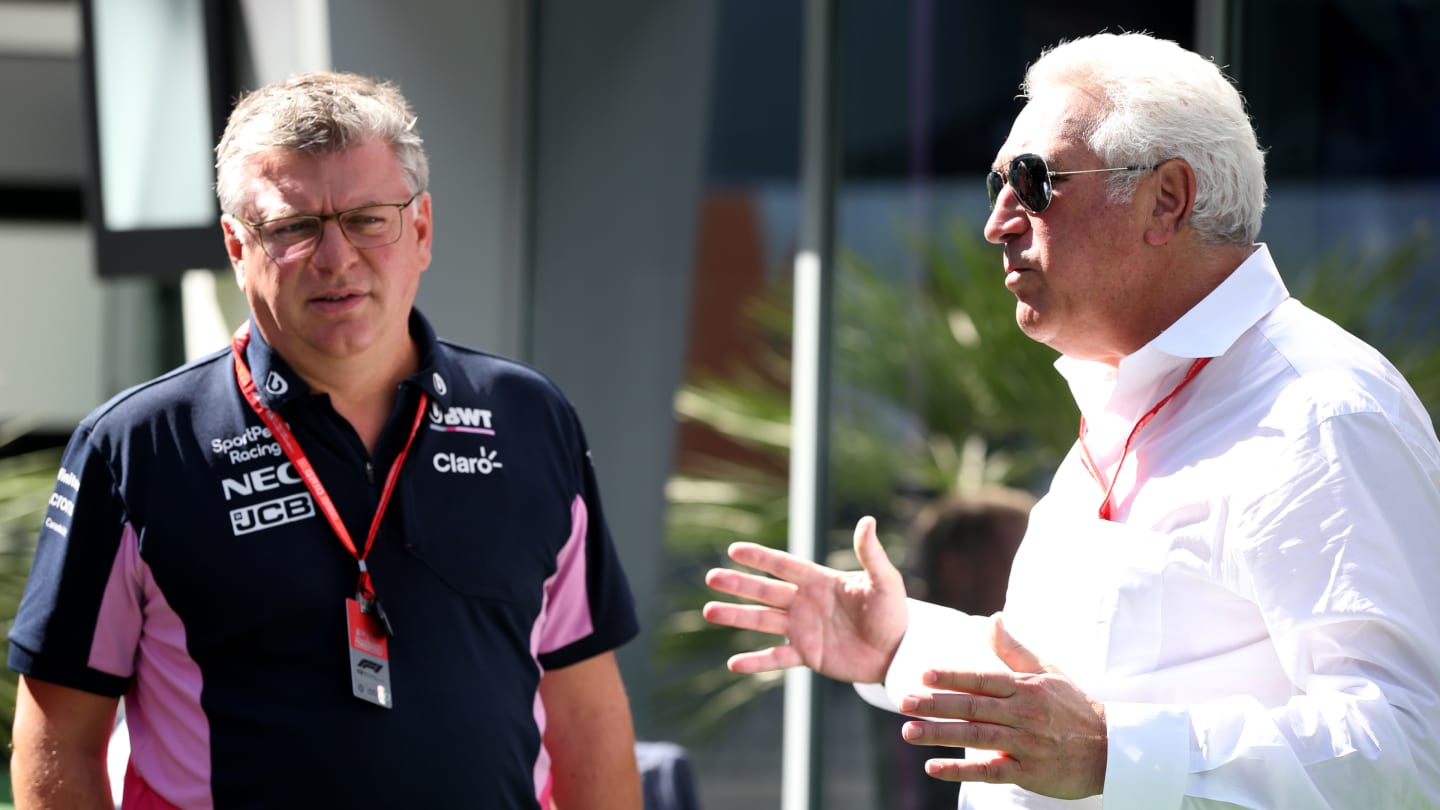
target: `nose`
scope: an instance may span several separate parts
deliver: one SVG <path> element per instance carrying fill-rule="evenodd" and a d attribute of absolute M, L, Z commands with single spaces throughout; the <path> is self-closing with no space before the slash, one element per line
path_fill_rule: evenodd
<path fill-rule="evenodd" d="M 338 219 L 332 218 L 322 222 L 322 232 L 311 257 L 311 263 L 319 267 L 327 267 L 340 266 L 355 250 L 343 232 Z"/>
<path fill-rule="evenodd" d="M 987 241 L 994 244 L 1003 244 L 1025 232 L 1029 227 L 1029 215 L 1022 207 L 1014 191 L 1007 182 L 1002 187 L 984 227 L 984 235 Z"/>

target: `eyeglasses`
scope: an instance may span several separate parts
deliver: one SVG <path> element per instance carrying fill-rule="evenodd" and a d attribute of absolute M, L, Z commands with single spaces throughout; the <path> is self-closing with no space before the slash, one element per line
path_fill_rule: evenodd
<path fill-rule="evenodd" d="M 1133 166 L 1056 172 L 1050 171 L 1044 158 L 1035 154 L 1023 154 L 1011 160 L 1005 172 L 991 171 L 987 177 L 987 188 L 992 211 L 1005 184 L 1009 184 L 1024 209 L 1033 215 L 1045 211 L 1052 199 L 1052 178 L 1071 175 L 1125 171 L 1149 171 L 1157 166 Z"/>
<path fill-rule="evenodd" d="M 411 198 L 402 203 L 368 205 L 326 215 L 299 215 L 278 218 L 257 223 L 233 217 L 254 232 L 267 255 L 276 262 L 296 261 L 312 255 L 323 238 L 326 221 L 336 220 L 345 239 L 357 249 L 371 249 L 387 246 L 398 241 L 403 231 L 402 211 L 424 192 L 416 192 Z"/>

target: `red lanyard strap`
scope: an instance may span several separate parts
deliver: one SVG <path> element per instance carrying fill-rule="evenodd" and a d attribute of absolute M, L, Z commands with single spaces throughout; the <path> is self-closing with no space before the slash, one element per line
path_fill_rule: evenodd
<path fill-rule="evenodd" d="M 1125 441 L 1120 458 L 1116 466 L 1114 477 L 1106 484 L 1103 475 L 1094 461 L 1084 441 L 1087 429 L 1083 413 L 1080 420 L 1079 437 L 1083 464 L 1104 492 L 1104 499 L 1099 509 L 1099 517 L 1104 520 L 1113 520 L 1112 492 L 1135 437 L 1144 426 L 1189 383 L 1212 358 L 1202 357 L 1195 360 L 1180 383 L 1136 422 Z"/>
<path fill-rule="evenodd" d="M 375 601 L 374 587 L 365 561 L 377 535 L 400 472 L 426 411 L 427 397 L 422 393 L 408 437 L 401 451 L 392 462 L 386 476 L 377 508 L 373 516 L 363 548 L 357 548 L 337 510 L 310 461 L 286 423 L 260 400 L 255 383 L 243 356 L 250 339 L 250 324 L 247 320 L 233 333 L 232 346 L 237 383 L 247 402 L 270 431 L 298 473 L 345 548 L 357 561 L 359 572 L 358 592 L 363 601 Z"/>

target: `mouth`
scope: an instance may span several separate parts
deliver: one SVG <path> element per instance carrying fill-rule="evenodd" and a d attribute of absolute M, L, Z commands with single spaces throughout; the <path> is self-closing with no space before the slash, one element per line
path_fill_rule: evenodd
<path fill-rule="evenodd" d="M 338 310 L 347 308 L 356 304 L 365 297 L 365 293 L 354 291 L 332 291 L 309 297 L 309 304 L 322 310 Z"/>
<path fill-rule="evenodd" d="M 1005 273 L 1004 280 L 1004 284 L 1007 289 L 1018 296 L 1020 294 L 1019 290 L 1024 281 L 1024 277 L 1033 269 L 1028 267 L 1017 265 L 1012 265 L 1007 262 L 1004 267 Z"/>

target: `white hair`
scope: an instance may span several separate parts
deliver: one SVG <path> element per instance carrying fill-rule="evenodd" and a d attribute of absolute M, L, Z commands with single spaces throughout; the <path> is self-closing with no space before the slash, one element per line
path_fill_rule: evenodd
<path fill-rule="evenodd" d="M 1027 71 L 1021 90 L 1031 100 L 1071 87 L 1094 93 L 1100 101 L 1086 132 L 1086 143 L 1108 166 L 1153 165 L 1172 158 L 1183 158 L 1196 172 L 1197 193 L 1190 223 L 1202 240 L 1209 243 L 1250 245 L 1258 239 L 1265 202 L 1264 157 L 1240 93 L 1215 63 L 1172 42 L 1137 33 L 1115 34 L 1106 33 L 1061 43 L 1045 52 Z M 1131 197 L 1140 177 L 1129 172 L 1115 174 L 1110 181 L 1111 199 L 1121 200 Z"/>

